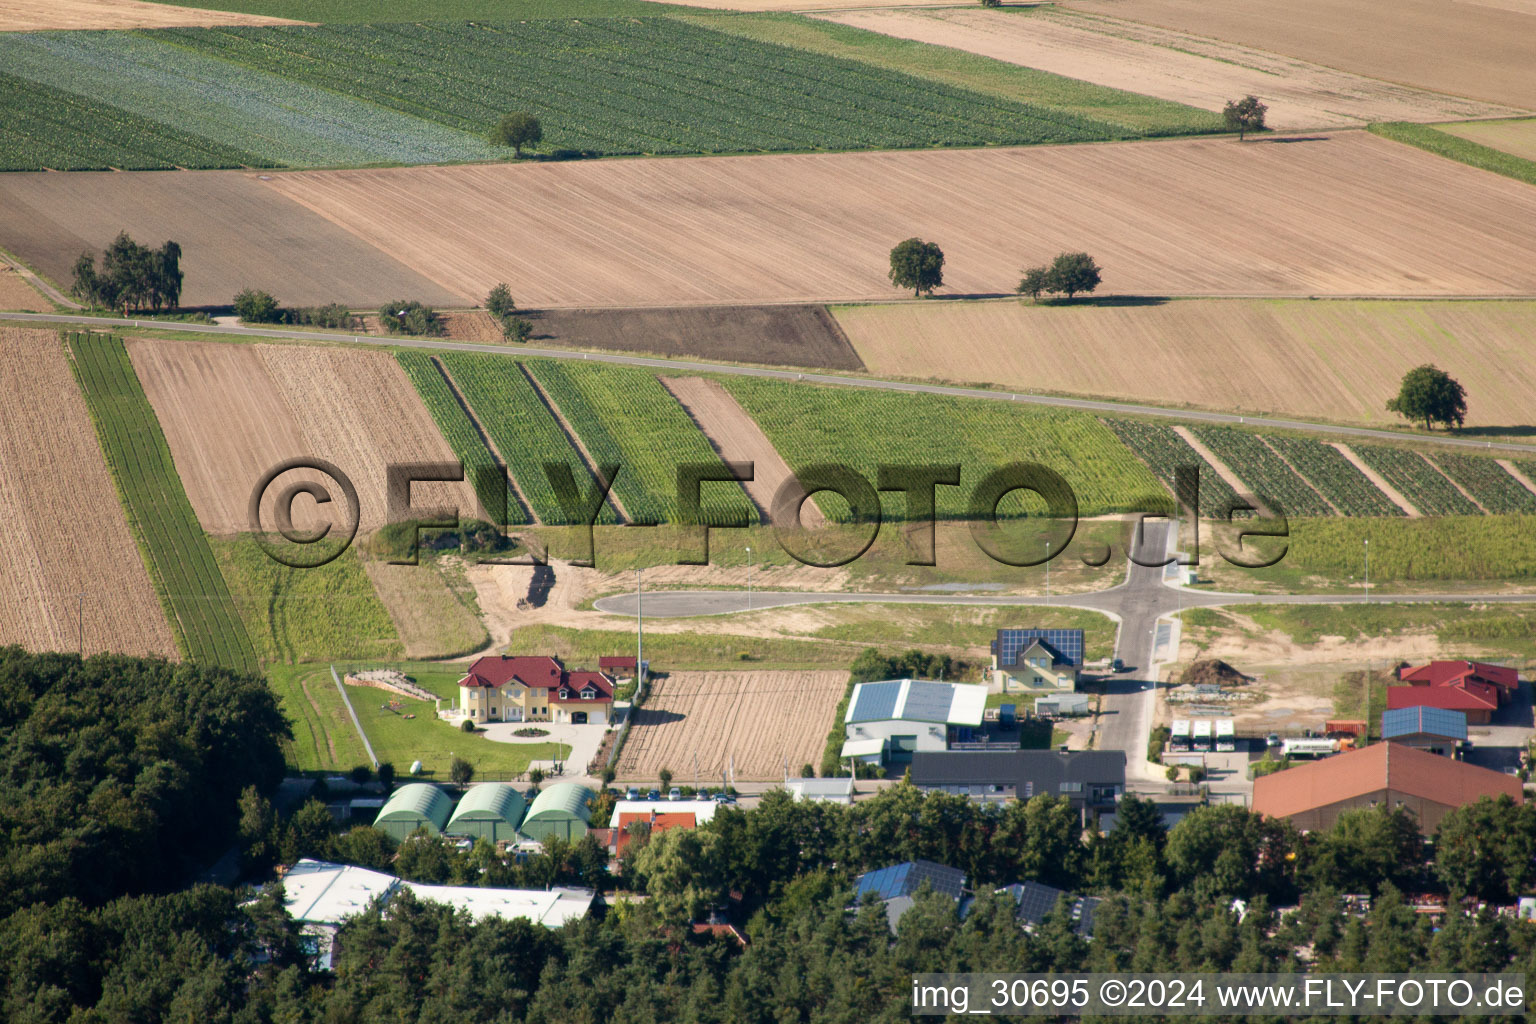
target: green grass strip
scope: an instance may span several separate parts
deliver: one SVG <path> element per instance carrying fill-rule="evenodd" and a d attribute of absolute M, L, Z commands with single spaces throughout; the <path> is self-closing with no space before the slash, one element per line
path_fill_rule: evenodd
<path fill-rule="evenodd" d="M 1368 129 L 1371 133 L 1420 148 L 1435 154 L 1536 186 L 1536 162 L 1443 132 L 1429 126 L 1404 122 L 1385 122 L 1370 125 Z"/>

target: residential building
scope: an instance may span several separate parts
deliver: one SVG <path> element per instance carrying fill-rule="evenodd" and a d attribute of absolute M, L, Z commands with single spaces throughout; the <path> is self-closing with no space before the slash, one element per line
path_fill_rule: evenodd
<path fill-rule="evenodd" d="M 409 890 L 419 899 L 469 911 L 475 921 L 522 918 L 553 929 L 587 915 L 596 897 L 592 890 L 558 886 L 545 890 L 523 890 L 468 886 L 434 885 L 401 880 L 399 888 Z"/>
<path fill-rule="evenodd" d="M 492 843 L 515 839 L 528 803 L 518 787 L 505 783 L 482 783 L 471 787 L 460 800 L 443 830 L 446 834 L 486 839 Z"/>
<path fill-rule="evenodd" d="M 796 801 L 823 802 L 851 805 L 854 801 L 854 779 L 850 776 L 830 778 L 803 778 L 786 780 L 785 787 L 793 796 Z"/>
<path fill-rule="evenodd" d="M 1474 679 L 1464 679 L 1454 685 L 1435 686 L 1421 685 L 1395 685 L 1387 687 L 1387 706 L 1389 710 L 1417 707 L 1435 708 L 1463 713 L 1469 724 L 1489 724 L 1499 705 L 1499 692 L 1492 684 Z"/>
<path fill-rule="evenodd" d="M 608 824 L 610 828 L 618 828 L 623 817 L 627 815 L 641 815 L 673 813 L 692 815 L 698 825 L 702 825 L 711 820 L 720 805 L 711 800 L 654 801 L 644 800 L 620 800 L 616 802 Z"/>
<path fill-rule="evenodd" d="M 1383 739 L 1446 757 L 1455 757 L 1460 746 L 1467 738 L 1467 715 L 1462 711 L 1420 706 L 1385 711 L 1382 716 L 1381 735 Z"/>
<path fill-rule="evenodd" d="M 387 833 L 397 840 L 402 840 L 420 828 L 424 828 L 431 835 L 439 835 L 447 824 L 453 801 L 442 789 L 426 783 L 411 783 L 400 787 L 393 792 L 374 821 L 374 826 Z"/>
<path fill-rule="evenodd" d="M 1013 751 L 956 751 L 915 754 L 911 768 L 912 783 L 921 788 L 968 796 L 977 800 L 1027 800 L 1040 795 L 1063 797 L 1085 815 L 1090 812 L 1112 810 L 1125 789 L 1126 754 L 1122 751 L 1077 751 L 1071 752 L 1021 750 Z"/>
<path fill-rule="evenodd" d="M 1092 938 L 1094 912 L 1102 900 L 1098 898 L 1070 895 L 1060 889 L 1034 881 L 1011 884 L 998 891 L 1012 896 L 1018 908 L 1016 915 L 1019 925 L 1031 933 L 1043 923 L 1047 915 L 1058 908 L 1064 896 L 1067 902 L 1064 908 L 1072 920 L 1074 932 L 1085 938 Z"/>
<path fill-rule="evenodd" d="M 1288 820 L 1304 831 L 1329 829 L 1344 810 L 1372 807 L 1404 808 L 1413 812 L 1423 833 L 1429 836 L 1448 812 L 1482 798 L 1508 796 L 1517 803 L 1524 802 L 1520 779 L 1394 742 L 1383 742 L 1260 777 L 1255 782 L 1252 808 L 1255 812 Z"/>
<path fill-rule="evenodd" d="M 617 814 L 617 827 L 607 830 L 610 834 L 610 853 L 616 856 L 622 856 L 633 837 L 631 826 L 638 824 L 645 824 L 652 836 L 674 828 L 694 829 L 699 823 L 695 813 L 653 810 L 648 813 L 633 812 Z"/>
<path fill-rule="evenodd" d="M 477 722 L 549 722 L 579 724 L 606 724 L 611 720 L 614 680 L 602 672 L 568 670 L 553 656 L 496 656 L 483 657 L 474 662 L 460 682 L 460 705 L 466 717 Z"/>
<path fill-rule="evenodd" d="M 1074 691 L 1084 658 L 1084 632 L 1080 629 L 998 629 L 996 637 L 991 643 L 993 686 L 1006 693 L 1013 689 L 1032 691 Z"/>
<path fill-rule="evenodd" d="M 588 802 L 594 795 L 593 791 L 580 783 L 562 782 L 550 786 L 537 794 L 518 831 L 530 840 L 540 841 L 553 836 L 572 841 L 579 839 L 586 834 L 590 821 Z"/>
<path fill-rule="evenodd" d="M 1433 661 L 1421 666 L 1400 669 L 1398 674 L 1399 682 L 1413 686 L 1428 686 L 1433 687 L 1458 686 L 1467 681 L 1482 683 L 1493 687 L 1499 695 L 1500 704 L 1504 703 L 1519 689 L 1518 671 L 1512 668 L 1474 661 Z"/>
<path fill-rule="evenodd" d="M 856 684 L 845 715 L 845 741 L 840 756 L 877 764 L 886 761 L 899 764 L 909 761 L 917 751 L 946 751 L 955 728 L 981 726 L 988 693 L 986 686 L 903 679 Z"/>
<path fill-rule="evenodd" d="M 920 859 L 869 871 L 856 881 L 855 902 L 861 904 L 868 898 L 881 902 L 884 906 L 890 930 L 895 934 L 899 920 L 914 903 L 916 896 L 926 883 L 936 893 L 950 898 L 960 903 L 964 900 L 966 875 L 961 870 Z"/>

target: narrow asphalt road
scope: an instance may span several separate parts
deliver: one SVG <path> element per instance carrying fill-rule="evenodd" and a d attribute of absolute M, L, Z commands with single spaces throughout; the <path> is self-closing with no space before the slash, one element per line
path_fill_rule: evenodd
<path fill-rule="evenodd" d="M 1398 441 L 1407 440 L 1455 447 L 1536 454 L 1536 445 L 1419 434 L 1291 420 L 1033 394 L 749 366 L 693 360 L 668 359 L 607 352 L 587 352 L 520 345 L 486 344 L 394 336 L 388 337 L 307 331 L 69 315 L 0 312 L 0 320 L 49 323 L 104 328 L 123 327 L 256 338 L 265 338 L 497 354 L 618 364 L 672 372 L 685 371 L 774 379 L 881 390 L 1020 403 L 1118 415 L 1146 415 L 1190 421 L 1286 429 L 1331 435 Z"/>

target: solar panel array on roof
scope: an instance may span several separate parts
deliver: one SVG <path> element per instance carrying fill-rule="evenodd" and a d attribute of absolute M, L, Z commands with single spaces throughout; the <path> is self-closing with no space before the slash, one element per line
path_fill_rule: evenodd
<path fill-rule="evenodd" d="M 1034 925 L 1042 923 L 1046 916 L 1057 907 L 1059 901 L 1064 894 L 1062 890 L 1037 882 L 1027 882 L 1020 885 L 1007 887 L 1018 903 L 1017 917 Z"/>
<path fill-rule="evenodd" d="M 1081 667 L 1084 655 L 1084 632 L 1080 629 L 999 629 L 994 644 L 999 666 L 1013 665 L 1017 663 L 1020 652 L 1027 648 L 1034 640 L 1039 639 L 1048 644 L 1074 667 Z"/>
<path fill-rule="evenodd" d="M 1467 739 L 1467 722 L 1465 712 L 1441 708 L 1419 706 L 1387 710 L 1382 717 L 1382 739 L 1389 739 L 1421 733 L 1461 740 Z"/>
<path fill-rule="evenodd" d="M 954 688 L 949 684 L 944 683 L 911 681 L 902 711 L 902 718 L 908 720 L 939 722 L 947 722 L 954 695 Z"/>
<path fill-rule="evenodd" d="M 875 721 L 893 718 L 903 683 L 899 681 L 864 683 L 859 685 L 858 696 L 851 709 L 846 721 L 851 722 Z"/>
<path fill-rule="evenodd" d="M 856 887 L 856 898 L 862 900 L 867 894 L 883 900 L 915 895 L 925 882 L 929 883 L 934 891 L 958 900 L 963 894 L 965 875 L 960 870 L 924 860 L 916 860 L 871 871 L 860 877 Z"/>

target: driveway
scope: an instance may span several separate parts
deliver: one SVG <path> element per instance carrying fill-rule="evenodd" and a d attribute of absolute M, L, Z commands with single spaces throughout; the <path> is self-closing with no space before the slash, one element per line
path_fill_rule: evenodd
<path fill-rule="evenodd" d="M 563 778 L 584 777 L 587 766 L 596 754 L 608 725 L 578 725 L 563 723 L 494 722 L 483 725 L 483 735 L 491 741 L 518 744 L 561 743 L 567 745 Z M 520 737 L 514 734 L 518 729 L 535 728 L 547 731 L 549 735 L 534 737 Z M 548 773 L 552 772 L 555 763 L 551 760 L 535 760 L 530 763 L 530 768 L 539 768 Z"/>

